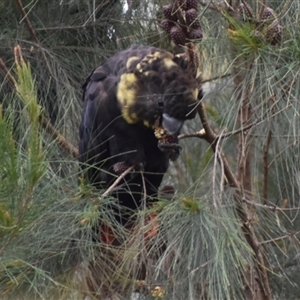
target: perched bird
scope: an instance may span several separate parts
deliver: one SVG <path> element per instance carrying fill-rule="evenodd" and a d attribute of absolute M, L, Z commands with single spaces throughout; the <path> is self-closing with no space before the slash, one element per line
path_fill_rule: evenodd
<path fill-rule="evenodd" d="M 157 191 L 169 164 L 169 159 L 174 160 L 178 157 L 180 150 L 177 137 L 185 120 L 195 117 L 197 103 L 201 97 L 201 92 L 198 81 L 194 78 L 187 61 L 183 58 L 154 47 L 133 45 L 128 49 L 117 53 L 92 72 L 83 86 L 83 97 L 84 105 L 80 130 L 79 158 L 85 178 L 96 187 L 103 189 L 108 188 L 120 174 L 132 165 L 135 169 L 124 177 L 118 185 L 113 194 L 122 208 L 119 212 L 119 221 L 125 224 L 130 218 L 132 212 L 141 206 L 146 194 L 147 202 L 153 201 L 157 195 Z"/>

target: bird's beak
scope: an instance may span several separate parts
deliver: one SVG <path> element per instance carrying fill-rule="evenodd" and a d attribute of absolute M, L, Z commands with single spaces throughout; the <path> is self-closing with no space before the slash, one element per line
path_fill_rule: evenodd
<path fill-rule="evenodd" d="M 174 118 L 165 113 L 163 113 L 162 118 L 162 125 L 167 134 L 171 136 L 177 136 L 179 133 L 183 125 L 184 121 Z"/>

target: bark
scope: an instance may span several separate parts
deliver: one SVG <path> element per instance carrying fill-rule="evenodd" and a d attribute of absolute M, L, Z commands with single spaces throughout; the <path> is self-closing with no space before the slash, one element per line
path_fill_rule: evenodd
<path fill-rule="evenodd" d="M 237 150 L 238 152 L 236 178 L 239 184 L 240 190 L 236 200 L 239 203 L 237 212 L 243 223 L 242 227 L 247 241 L 253 250 L 253 262 L 251 266 L 249 265 L 245 273 L 245 295 L 247 300 L 272 300 L 271 291 L 268 278 L 266 262 L 264 255 L 261 248 L 253 226 L 253 221 L 256 217 L 255 210 L 242 201 L 242 199 L 249 200 L 252 194 L 252 141 L 249 136 L 249 130 L 239 132 Z M 234 70 L 234 80 L 236 100 L 240 108 L 238 117 L 237 128 L 242 128 L 253 122 L 250 95 L 251 97 L 250 84 L 246 76 L 247 73 L 251 72 L 252 65 L 241 58 L 236 60 Z"/>

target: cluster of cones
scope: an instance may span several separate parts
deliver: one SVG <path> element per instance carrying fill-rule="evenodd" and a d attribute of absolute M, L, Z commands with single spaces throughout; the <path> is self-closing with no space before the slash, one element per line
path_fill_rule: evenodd
<path fill-rule="evenodd" d="M 198 19 L 198 0 L 178 0 L 173 4 L 163 5 L 163 12 L 164 18 L 161 23 L 161 26 L 170 36 L 175 45 L 185 45 L 187 42 L 200 41 L 203 37 L 201 25 Z"/>
<path fill-rule="evenodd" d="M 272 45 L 276 45 L 281 42 L 282 32 L 282 26 L 280 25 L 278 17 L 273 9 L 269 7 L 264 7 L 261 16 L 255 16 L 252 8 L 246 1 L 242 1 L 238 8 L 238 13 L 239 11 L 241 21 L 245 22 L 249 22 L 255 26 L 255 36 L 263 40 L 267 43 Z"/>

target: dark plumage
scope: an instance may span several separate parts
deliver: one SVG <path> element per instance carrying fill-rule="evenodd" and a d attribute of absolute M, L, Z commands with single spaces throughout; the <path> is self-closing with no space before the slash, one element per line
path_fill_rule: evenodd
<path fill-rule="evenodd" d="M 169 159 L 176 159 L 179 153 L 179 149 L 177 145 L 177 137 L 184 121 L 195 116 L 195 105 L 197 104 L 199 91 L 197 82 L 189 71 L 188 64 L 183 58 L 177 57 L 168 52 L 152 47 L 135 45 L 126 50 L 119 52 L 93 71 L 86 81 L 83 87 L 84 108 L 80 128 L 80 141 L 79 148 L 81 165 L 86 179 L 98 188 L 108 188 L 127 167 L 134 166 L 135 170 L 126 176 L 114 193 L 119 202 L 123 207 L 121 221 L 126 222 L 132 211 L 126 215 L 126 208 L 135 209 L 141 205 L 145 193 L 149 201 L 155 197 L 169 163 Z M 159 136 L 153 133 L 159 127 L 168 138 L 163 140 L 172 140 L 171 144 L 158 143 Z M 145 181 L 145 191 L 143 187 L 143 176 Z"/>

